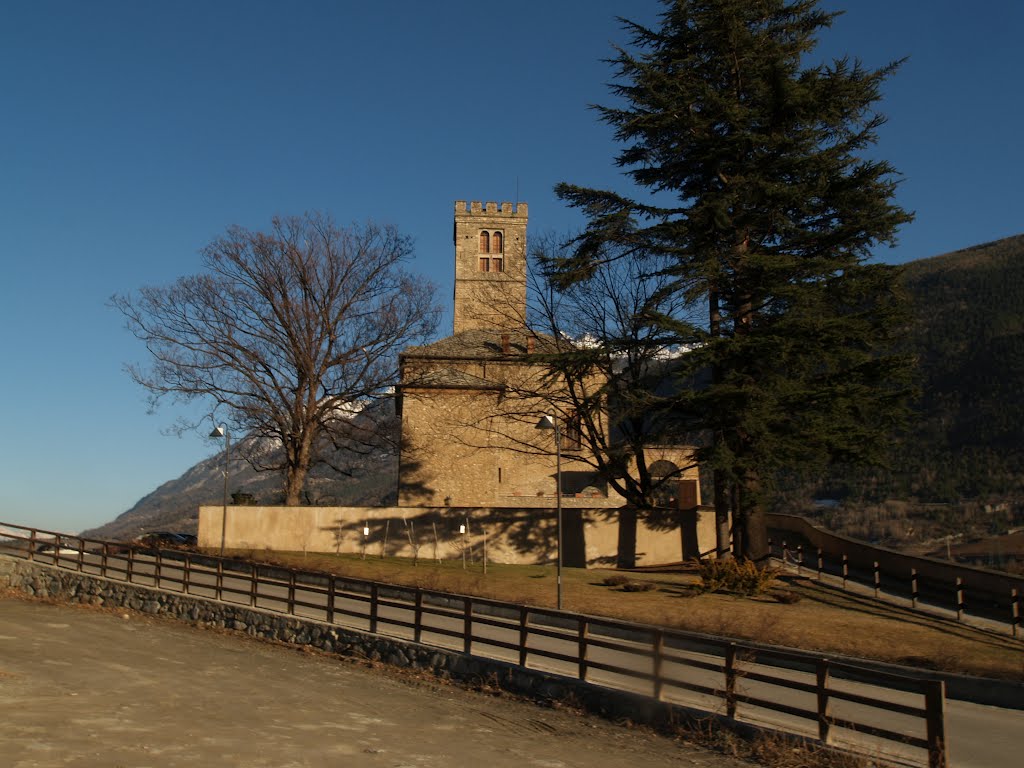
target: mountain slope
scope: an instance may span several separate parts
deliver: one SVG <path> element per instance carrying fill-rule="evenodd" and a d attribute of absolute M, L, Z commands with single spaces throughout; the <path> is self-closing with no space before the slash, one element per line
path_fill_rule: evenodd
<path fill-rule="evenodd" d="M 224 496 L 223 456 L 218 454 L 200 462 L 176 479 L 164 483 L 114 520 L 99 527 L 83 532 L 83 535 L 120 540 L 133 538 L 147 531 L 164 530 L 195 533 L 198 525 L 198 507 L 203 504 L 221 504 Z M 397 493 L 397 458 L 392 451 L 380 450 L 367 457 L 335 456 L 336 462 L 343 461 L 352 475 L 344 475 L 322 466 L 311 471 L 306 484 L 306 500 L 309 504 L 346 506 L 383 505 L 395 503 Z M 242 493 L 251 495 L 256 503 L 277 504 L 284 502 L 281 475 L 275 472 L 257 472 L 243 460 L 232 460 L 229 467 L 229 494 Z"/>
<path fill-rule="evenodd" d="M 894 492 L 932 502 L 953 502 L 977 498 L 1024 499 L 1024 234 L 906 265 L 905 284 L 913 302 L 916 321 L 912 336 L 913 351 L 919 356 L 922 395 L 915 407 L 915 419 L 897 458 Z"/>

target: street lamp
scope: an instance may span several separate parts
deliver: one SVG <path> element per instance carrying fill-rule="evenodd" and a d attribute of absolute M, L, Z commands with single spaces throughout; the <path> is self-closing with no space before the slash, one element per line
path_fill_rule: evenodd
<path fill-rule="evenodd" d="M 557 592 L 557 608 L 561 611 L 562 605 L 562 521 L 561 498 L 561 452 L 560 448 L 561 434 L 557 419 L 553 419 L 550 415 L 544 415 L 538 422 L 534 428 L 542 430 L 553 430 L 556 453 L 556 519 L 557 541 L 556 564 Z"/>
<path fill-rule="evenodd" d="M 215 427 L 208 437 L 213 438 L 224 438 L 223 494 L 222 529 L 220 549 L 220 557 L 224 556 L 226 532 L 227 502 L 228 492 L 228 475 L 230 440 L 229 433 L 226 425 L 220 425 Z"/>

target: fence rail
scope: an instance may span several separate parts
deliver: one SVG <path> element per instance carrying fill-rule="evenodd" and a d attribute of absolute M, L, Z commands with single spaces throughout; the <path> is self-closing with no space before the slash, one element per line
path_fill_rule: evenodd
<path fill-rule="evenodd" d="M 0 550 L 5 554 L 100 577 L 297 616 L 489 658 L 721 714 L 734 719 L 762 724 L 854 751 L 869 751 L 938 768 L 946 767 L 943 681 L 884 673 L 810 654 L 773 648 L 694 633 L 493 600 L 245 562 L 198 553 L 107 542 L 0 523 Z"/>
<path fill-rule="evenodd" d="M 1021 637 L 1021 625 L 1024 612 L 1024 586 L 1007 587 L 1004 594 L 993 593 L 991 589 L 976 588 L 971 582 L 969 569 L 964 569 L 966 575 L 954 577 L 950 580 L 930 579 L 911 565 L 901 572 L 891 565 L 884 567 L 879 559 L 855 565 L 846 553 L 828 553 L 822 548 L 805 543 L 798 533 L 790 537 L 768 539 L 771 556 L 791 568 L 820 582 L 828 580 L 847 589 L 850 582 L 872 589 L 875 599 L 882 593 L 906 600 L 910 608 L 917 609 L 926 606 L 948 612 L 962 622 L 967 615 L 1005 624 L 1007 633 L 1016 638 Z"/>

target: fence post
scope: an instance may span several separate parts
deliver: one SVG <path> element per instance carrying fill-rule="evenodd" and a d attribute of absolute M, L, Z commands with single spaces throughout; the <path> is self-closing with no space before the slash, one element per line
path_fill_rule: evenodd
<path fill-rule="evenodd" d="M 216 578 L 216 600 L 223 600 L 223 560 L 218 559 L 217 563 Z"/>
<path fill-rule="evenodd" d="M 661 701 L 663 692 L 663 683 L 662 672 L 664 645 L 664 631 L 659 629 L 655 631 L 654 635 L 653 652 L 653 673 L 654 683 L 653 698 L 657 701 Z"/>
<path fill-rule="evenodd" d="M 184 557 L 182 581 L 182 590 L 184 594 L 189 594 L 190 581 L 191 575 L 191 557 L 190 553 L 186 552 Z"/>
<path fill-rule="evenodd" d="M 527 664 L 528 649 L 527 645 L 528 637 L 528 610 L 524 604 L 523 606 L 520 606 L 519 639 L 519 665 L 525 668 Z"/>
<path fill-rule="evenodd" d="M 294 570 L 289 570 L 288 597 L 287 607 L 289 615 L 295 615 L 295 603 L 296 581 L 296 574 Z"/>
<path fill-rule="evenodd" d="M 817 578 L 818 582 L 821 582 L 823 577 L 823 553 L 820 547 L 817 550 Z"/>
<path fill-rule="evenodd" d="M 926 722 L 928 749 L 928 768 L 947 768 L 947 759 L 945 747 L 945 731 L 944 726 L 945 704 L 945 683 L 941 680 L 923 682 L 926 686 L 925 695 Z"/>
<path fill-rule="evenodd" d="M 736 671 L 735 667 L 736 655 L 736 647 L 735 643 L 729 643 L 726 649 L 725 665 L 726 687 L 725 693 L 726 705 L 726 713 L 729 718 L 735 718 L 736 710 Z"/>
<path fill-rule="evenodd" d="M 956 577 L 956 604 L 957 620 L 958 622 L 962 621 L 962 617 L 964 605 L 963 600 L 963 582 L 961 577 Z"/>
<path fill-rule="evenodd" d="M 587 640 L 589 624 L 588 620 L 580 617 L 578 625 L 578 676 L 581 681 L 586 681 L 587 663 Z"/>
<path fill-rule="evenodd" d="M 35 557 L 36 543 L 36 529 L 32 528 L 34 529 L 30 529 L 29 543 L 28 560 L 34 561 Z"/>
<path fill-rule="evenodd" d="M 797 546 L 797 561 L 798 575 L 802 575 L 803 561 L 803 549 L 802 544 Z"/>
<path fill-rule="evenodd" d="M 377 634 L 378 614 L 378 584 L 374 581 L 371 585 L 370 616 L 370 634 Z"/>
<path fill-rule="evenodd" d="M 335 604 L 336 578 L 334 574 L 328 576 L 328 590 L 327 599 L 326 622 L 330 624 L 334 623 Z"/>
<path fill-rule="evenodd" d="M 126 566 L 126 581 L 132 584 L 133 580 L 134 560 L 135 550 L 134 546 L 129 546 L 128 555 Z"/>
<path fill-rule="evenodd" d="M 842 586 L 845 591 L 847 588 L 848 573 L 849 569 L 848 564 L 848 556 L 844 553 L 842 556 Z"/>
<path fill-rule="evenodd" d="M 154 587 L 159 589 L 161 584 L 162 556 L 160 548 L 158 548 L 156 552 L 154 570 Z"/>
<path fill-rule="evenodd" d="M 250 607 L 256 607 L 257 603 L 258 595 L 259 576 L 258 571 L 258 565 L 253 562 L 250 566 Z"/>
<path fill-rule="evenodd" d="M 877 560 L 873 562 L 873 570 L 874 592 L 874 596 L 876 599 L 879 597 L 880 585 L 880 574 L 879 563 Z"/>
<path fill-rule="evenodd" d="M 101 559 L 101 576 L 105 578 L 107 577 L 108 561 L 108 542 L 102 542 Z"/>
<path fill-rule="evenodd" d="M 471 654 L 472 644 L 472 601 L 469 596 L 464 599 L 464 653 L 468 655 Z"/>
<path fill-rule="evenodd" d="M 422 630 L 423 602 L 423 594 L 422 589 L 417 588 L 415 594 L 414 632 L 414 642 L 418 643 L 421 642 Z"/>
<path fill-rule="evenodd" d="M 1015 639 L 1018 636 L 1019 628 L 1021 622 L 1020 597 L 1018 589 L 1015 588 L 1011 590 L 1011 621 L 1012 635 Z"/>
<path fill-rule="evenodd" d="M 78 539 L 78 548 L 77 569 L 80 573 L 84 571 L 84 560 L 85 544 L 85 540 L 80 537 Z"/>
<path fill-rule="evenodd" d="M 817 661 L 816 675 L 817 679 L 817 698 L 818 732 L 819 740 L 824 744 L 830 744 L 830 700 L 828 688 L 829 680 L 829 660 L 822 658 Z"/>
<path fill-rule="evenodd" d="M 919 597 L 918 582 L 918 574 L 916 568 L 911 568 L 911 600 L 912 608 L 916 609 Z"/>

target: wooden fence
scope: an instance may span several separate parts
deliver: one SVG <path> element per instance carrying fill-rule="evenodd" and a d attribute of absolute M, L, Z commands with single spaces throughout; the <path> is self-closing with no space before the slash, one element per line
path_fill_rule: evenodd
<path fill-rule="evenodd" d="M 177 550 L 166 550 L 100 541 L 5 524 L 0 530 L 0 553 L 105 578 L 279 612 L 507 662 L 604 686 L 633 692 L 781 730 L 849 750 L 894 756 L 938 768 L 947 766 L 944 726 L 945 690 L 942 681 L 886 673 L 809 654 L 670 629 L 493 600 L 290 569 Z"/>
<path fill-rule="evenodd" d="M 976 587 L 971 578 L 973 569 L 964 568 L 964 574 L 940 580 L 932 578 L 909 564 L 901 574 L 897 564 L 886 564 L 880 559 L 866 561 L 853 559 L 846 552 L 830 552 L 810 544 L 805 545 L 799 534 L 787 539 L 769 539 L 770 554 L 787 566 L 796 568 L 797 573 L 812 576 L 820 582 L 828 578 L 847 589 L 850 581 L 872 589 L 875 598 L 879 598 L 881 593 L 905 599 L 913 610 L 925 605 L 955 613 L 957 621 L 963 621 L 965 614 L 1006 624 L 1008 634 L 1015 638 L 1021 636 L 1021 624 L 1024 611 L 1024 586 L 1007 586 L 1003 595 L 994 594 L 991 589 Z"/>

